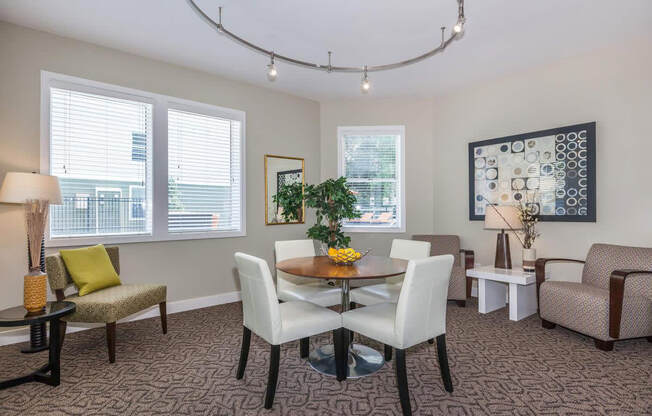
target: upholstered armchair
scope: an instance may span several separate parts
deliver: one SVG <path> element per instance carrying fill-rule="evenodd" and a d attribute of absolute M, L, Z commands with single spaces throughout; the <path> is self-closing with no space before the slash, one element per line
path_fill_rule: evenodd
<path fill-rule="evenodd" d="M 466 270 L 474 267 L 474 250 L 461 249 L 459 236 L 453 235 L 413 235 L 412 240 L 426 241 L 431 243 L 431 249 L 430 256 L 436 256 L 450 254 L 454 256 L 455 260 L 452 271 L 448 292 L 448 300 L 455 300 L 460 307 L 465 307 L 467 298 L 471 296 L 472 279 L 466 276 Z M 464 264 L 460 261 L 463 256 Z"/>
<path fill-rule="evenodd" d="M 553 329 L 556 324 L 592 337 L 597 348 L 606 351 L 612 351 L 615 341 L 630 338 L 646 337 L 652 343 L 652 248 L 641 248 L 602 244 L 593 244 L 585 261 L 581 260 L 554 258 L 539 258 L 536 263 L 537 294 L 540 317 L 544 328 Z M 551 262 L 571 262 L 584 264 L 581 282 L 545 281 L 545 266 Z"/>
<path fill-rule="evenodd" d="M 159 305 L 160 314 L 163 333 L 167 334 L 166 297 L 166 286 L 151 284 L 123 284 L 99 290 L 83 296 L 76 294 L 66 295 L 65 290 L 74 284 L 59 253 L 46 257 L 46 267 L 50 288 L 55 294 L 58 301 L 69 301 L 76 304 L 76 311 L 71 315 L 62 318 L 60 331 L 62 339 L 61 346 L 66 332 L 67 322 L 94 323 L 105 323 L 110 364 L 115 362 L 116 322 L 120 319 L 144 310 L 152 306 Z M 117 275 L 120 275 L 119 254 L 119 247 L 105 247 Z"/>

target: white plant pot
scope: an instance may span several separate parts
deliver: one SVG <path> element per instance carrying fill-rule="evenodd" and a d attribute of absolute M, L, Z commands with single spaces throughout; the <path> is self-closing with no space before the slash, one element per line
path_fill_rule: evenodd
<path fill-rule="evenodd" d="M 536 256 L 536 249 L 532 248 L 527 249 L 523 249 L 522 255 L 523 263 L 523 271 L 534 272 L 535 270 L 535 266 L 537 257 Z"/>

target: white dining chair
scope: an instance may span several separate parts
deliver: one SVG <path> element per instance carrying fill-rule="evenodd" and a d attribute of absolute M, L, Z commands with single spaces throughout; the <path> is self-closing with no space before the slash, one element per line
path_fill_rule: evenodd
<path fill-rule="evenodd" d="M 305 278 L 291 275 L 277 269 L 277 295 L 279 300 L 286 301 L 292 301 L 296 300 L 307 301 L 318 305 L 327 307 L 341 304 L 341 291 L 338 287 L 334 287 L 329 285 L 321 279 Z M 288 241 L 275 241 L 275 250 L 276 262 L 294 258 L 315 256 L 315 250 L 313 240 L 288 240 Z"/>
<path fill-rule="evenodd" d="M 404 275 L 386 278 L 384 283 L 365 286 L 351 290 L 350 295 L 351 303 L 351 308 L 355 308 L 355 304 L 370 305 L 387 302 L 396 303 L 399 295 L 404 277 Z M 406 260 L 421 259 L 429 257 L 431 246 L 430 242 L 398 239 L 393 239 L 389 257 Z"/>
<path fill-rule="evenodd" d="M 449 392 L 453 391 L 448 363 L 445 338 L 446 328 L 446 310 L 447 292 L 454 258 L 451 254 L 409 261 L 404 280 L 397 303 L 381 303 L 344 312 L 342 318 L 344 328 L 385 344 L 385 350 L 394 348 L 396 353 L 395 365 L 400 399 L 403 414 L 407 416 L 411 415 L 411 409 L 405 362 L 405 353 L 406 349 L 430 339 L 436 337 L 439 366 L 445 390 Z"/>
<path fill-rule="evenodd" d="M 341 315 L 329 309 L 304 301 L 292 301 L 280 303 L 275 293 L 273 281 L 269 268 L 265 260 L 239 252 L 234 255 L 240 278 L 243 310 L 243 334 L 240 358 L 236 378 L 242 380 L 247 362 L 251 336 L 251 331 L 271 344 L 271 354 L 265 403 L 264 407 L 269 410 L 272 406 L 277 384 L 280 355 L 280 345 L 284 343 L 299 340 L 308 344 L 309 337 L 332 330 L 335 346 L 337 381 L 346 379 L 347 354 L 341 320 Z"/>

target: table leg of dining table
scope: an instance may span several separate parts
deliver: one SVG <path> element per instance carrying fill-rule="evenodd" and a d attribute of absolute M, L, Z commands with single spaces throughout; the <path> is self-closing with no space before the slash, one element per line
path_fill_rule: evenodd
<path fill-rule="evenodd" d="M 354 344 L 352 339 L 349 338 L 350 331 L 344 331 L 344 338 L 348 349 L 347 378 L 358 378 L 373 374 L 382 368 L 385 362 L 383 355 L 374 349 L 364 345 L 358 344 Z M 336 367 L 334 350 L 334 345 L 325 345 L 314 350 L 310 353 L 309 360 L 311 366 L 317 371 L 326 375 L 336 376 Z M 341 309 L 343 313 L 350 309 L 350 283 L 347 279 L 342 279 L 341 286 Z"/>

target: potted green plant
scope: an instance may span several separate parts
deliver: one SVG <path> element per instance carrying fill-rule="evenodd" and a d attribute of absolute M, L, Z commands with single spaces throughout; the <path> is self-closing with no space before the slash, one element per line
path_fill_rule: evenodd
<path fill-rule="evenodd" d="M 302 189 L 293 185 L 283 185 L 279 191 L 282 197 L 275 198 L 275 202 L 283 208 L 282 215 L 286 221 L 297 221 L 297 208 L 305 202 L 306 207 L 315 209 L 316 223 L 306 231 L 308 237 L 319 241 L 329 248 L 348 248 L 351 237 L 344 235 L 341 228 L 341 222 L 346 219 L 358 218 L 361 214 L 355 209 L 356 197 L 347 185 L 345 176 L 337 179 L 329 179 L 317 185 L 306 185 Z"/>

